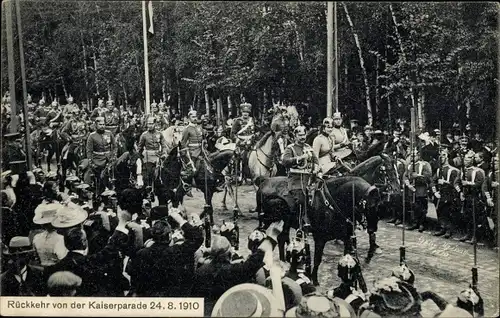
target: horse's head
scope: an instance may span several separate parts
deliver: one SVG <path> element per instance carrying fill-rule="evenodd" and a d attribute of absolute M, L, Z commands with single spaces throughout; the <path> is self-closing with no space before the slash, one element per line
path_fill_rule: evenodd
<path fill-rule="evenodd" d="M 388 194 L 393 195 L 399 194 L 401 185 L 400 184 L 400 178 L 398 177 L 397 166 L 397 159 L 390 156 L 390 155 L 381 152 L 380 157 L 382 158 L 382 162 L 378 169 L 375 173 L 378 174 L 381 180 L 385 180 L 386 190 Z"/>
<path fill-rule="evenodd" d="M 221 151 L 211 159 L 211 164 L 215 170 L 219 172 L 221 171 L 228 166 L 230 162 L 234 155 L 234 151 L 229 149 L 227 149 Z"/>

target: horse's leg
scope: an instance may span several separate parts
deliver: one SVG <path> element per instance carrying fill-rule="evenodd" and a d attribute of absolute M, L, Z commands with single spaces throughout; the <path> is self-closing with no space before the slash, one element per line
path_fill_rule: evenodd
<path fill-rule="evenodd" d="M 222 201 L 222 207 L 223 211 L 227 211 L 226 199 L 228 192 L 228 188 L 229 184 L 228 186 L 227 182 L 224 188 L 224 193 Z"/>
<path fill-rule="evenodd" d="M 315 251 L 314 252 L 314 264 L 312 272 L 312 280 L 314 285 L 317 286 L 319 285 L 318 276 L 318 272 L 319 266 L 321 263 L 325 245 L 326 245 L 326 240 L 322 238 L 318 238 L 317 236 L 314 236 Z"/>
<path fill-rule="evenodd" d="M 206 206 L 207 206 L 211 224 L 214 224 L 213 213 L 213 209 L 212 200 L 214 191 L 213 190 L 211 187 L 207 187 L 207 188 L 205 192 L 205 200 Z"/>
<path fill-rule="evenodd" d="M 47 165 L 47 171 L 50 172 L 51 170 L 50 166 L 52 158 L 54 154 L 54 152 L 51 146 L 48 150 L 47 159 L 46 157 Z"/>

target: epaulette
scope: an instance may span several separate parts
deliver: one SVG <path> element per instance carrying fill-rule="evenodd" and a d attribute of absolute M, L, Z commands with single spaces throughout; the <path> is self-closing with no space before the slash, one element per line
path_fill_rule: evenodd
<path fill-rule="evenodd" d="M 286 148 L 292 149 L 295 144 L 293 143 L 291 144 L 289 144 Z"/>

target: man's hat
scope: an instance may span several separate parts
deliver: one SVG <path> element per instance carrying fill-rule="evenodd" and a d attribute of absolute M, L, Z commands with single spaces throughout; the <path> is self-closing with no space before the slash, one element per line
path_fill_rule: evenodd
<path fill-rule="evenodd" d="M 412 316 L 418 314 L 421 308 L 422 298 L 413 285 L 403 281 L 396 277 L 390 277 L 375 281 L 371 296 L 370 297 L 370 305 L 371 305 L 378 310 L 374 313 L 384 316 Z"/>
<path fill-rule="evenodd" d="M 373 127 L 371 125 L 367 125 L 364 127 L 364 131 L 369 130 L 373 130 Z"/>
<path fill-rule="evenodd" d="M 373 134 L 376 135 L 381 135 L 384 133 L 380 130 L 378 129 L 374 131 Z"/>
<path fill-rule="evenodd" d="M 433 131 L 436 135 L 440 135 L 441 133 L 442 132 L 438 129 L 434 129 Z"/>
<path fill-rule="evenodd" d="M 10 240 L 8 248 L 3 250 L 3 254 L 6 256 L 14 255 L 18 255 L 30 253 L 34 252 L 34 248 L 33 250 L 29 237 L 19 236 L 15 236 Z"/>
<path fill-rule="evenodd" d="M 233 287 L 226 291 L 217 301 L 211 314 L 212 317 L 275 317 L 282 316 L 278 307 L 278 301 L 274 296 L 270 290 L 262 286 L 255 284 L 241 284 Z"/>
<path fill-rule="evenodd" d="M 172 241 L 174 245 L 178 245 L 184 243 L 185 241 L 184 234 L 183 236 L 183 231 L 179 229 L 176 229 L 172 234 Z"/>
<path fill-rule="evenodd" d="M 151 209 L 150 216 L 151 220 L 158 220 L 166 218 L 169 214 L 168 211 L 168 207 L 163 205 L 158 205 L 160 206 L 156 206 Z"/>
<path fill-rule="evenodd" d="M 53 101 L 51 104 L 52 107 L 57 107 L 58 106 L 58 102 L 57 101 Z"/>
<path fill-rule="evenodd" d="M 88 218 L 88 213 L 83 209 L 79 206 L 71 202 L 58 209 L 55 219 L 50 223 L 56 228 L 68 228 L 82 223 Z"/>
<path fill-rule="evenodd" d="M 23 161 L 13 161 L 9 163 L 9 167 L 11 171 L 12 174 L 19 174 L 27 171 L 27 165 L 26 161 L 22 160 Z"/>
<path fill-rule="evenodd" d="M 18 139 L 22 136 L 21 135 L 19 132 L 16 132 L 12 133 L 5 134 L 1 137 L 5 140 L 7 140 L 12 141 Z"/>
<path fill-rule="evenodd" d="M 101 195 L 103 197 L 109 197 L 116 196 L 116 192 L 113 190 L 108 189 L 104 191 Z"/>
<path fill-rule="evenodd" d="M 240 106 L 241 113 L 242 112 L 249 112 L 250 114 L 252 107 L 253 106 L 249 103 L 242 103 Z"/>
<path fill-rule="evenodd" d="M 197 114 L 196 110 L 192 109 L 188 112 L 188 117 L 195 116 L 197 116 Z"/>
<path fill-rule="evenodd" d="M 59 203 L 49 203 L 45 204 L 40 204 L 35 210 L 35 215 L 33 219 L 33 223 L 38 225 L 47 224 L 51 223 L 55 218 L 58 210 L 63 207 L 63 205 Z"/>
<path fill-rule="evenodd" d="M 401 280 L 410 284 L 413 285 L 415 280 L 415 276 L 412 270 L 407 267 L 406 264 L 403 264 L 392 270 L 392 276 L 396 277 Z"/>
<path fill-rule="evenodd" d="M 47 287 L 50 289 L 76 289 L 81 286 L 82 282 L 82 278 L 69 271 L 59 271 L 54 273 L 48 278 L 47 283 Z"/>
<path fill-rule="evenodd" d="M 341 114 L 340 112 L 334 112 L 332 118 L 335 119 L 342 119 Z"/>
<path fill-rule="evenodd" d="M 303 297 L 299 305 L 290 309 L 286 312 L 285 317 L 356 317 L 355 311 L 352 308 L 345 300 L 338 298 L 329 299 L 328 297 L 320 295 L 315 295 L 308 297 Z"/>

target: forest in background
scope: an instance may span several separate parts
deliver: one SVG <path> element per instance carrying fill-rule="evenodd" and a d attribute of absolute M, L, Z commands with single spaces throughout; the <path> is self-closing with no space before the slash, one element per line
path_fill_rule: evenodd
<path fill-rule="evenodd" d="M 420 126 L 437 128 L 439 120 L 445 129 L 458 122 L 463 129 L 467 122 L 487 135 L 493 133 L 497 103 L 498 3 L 438 3 L 363 3 L 337 2 L 339 110 L 348 118 L 385 128 L 399 117 L 409 118 L 409 109 L 413 106 L 419 109 Z M 238 106 L 243 99 L 253 104 L 253 115 L 257 117 L 276 102 L 308 105 L 311 113 L 319 119 L 326 114 L 327 35 L 326 2 L 167 2 L 154 1 L 153 6 L 155 34 L 149 37 L 149 55 L 151 100 L 168 100 L 170 107 L 185 115 L 191 106 L 203 113 L 208 106 L 213 111 L 217 102 L 222 105 L 224 116 L 236 115 Z M 141 2 L 109 1 L 39 1 L 21 0 L 21 12 L 28 92 L 36 103 L 43 94 L 48 102 L 55 98 L 64 104 L 66 95 L 71 94 L 77 102 L 87 101 L 95 106 L 98 96 L 107 99 L 110 95 L 117 103 L 144 106 L 144 71 Z M 2 10 L 2 95 L 8 90 L 5 10 Z M 16 96 L 22 96 L 18 54 L 16 60 Z"/>

